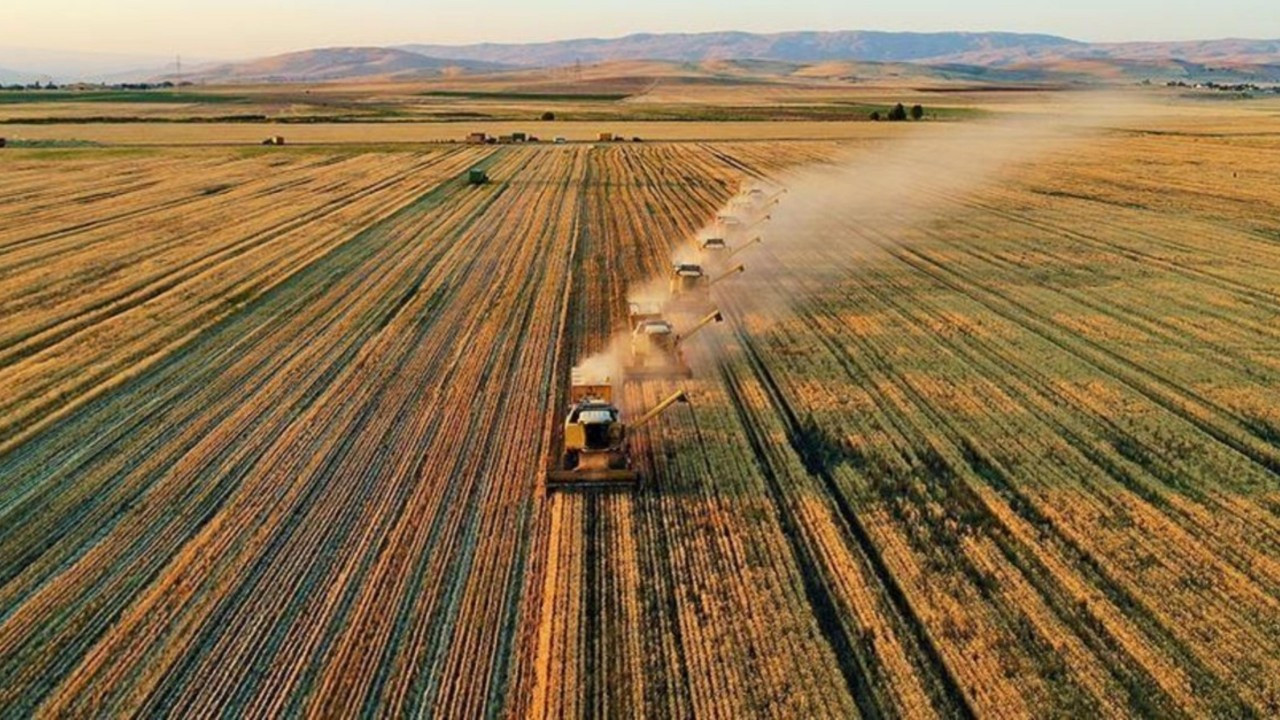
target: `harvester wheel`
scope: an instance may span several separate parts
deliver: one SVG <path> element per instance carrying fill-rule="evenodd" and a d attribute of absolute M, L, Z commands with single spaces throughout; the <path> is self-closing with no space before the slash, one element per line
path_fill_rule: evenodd
<path fill-rule="evenodd" d="M 579 465 L 579 453 L 575 450 L 566 450 L 563 459 L 563 470 L 574 470 Z"/>

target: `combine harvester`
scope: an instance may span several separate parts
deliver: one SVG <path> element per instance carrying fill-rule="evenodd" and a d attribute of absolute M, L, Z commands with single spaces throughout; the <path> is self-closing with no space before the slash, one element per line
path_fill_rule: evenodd
<path fill-rule="evenodd" d="M 727 267 L 732 258 L 751 246 L 763 242 L 762 236 L 757 236 L 733 248 L 728 243 L 723 237 L 713 236 L 704 239 L 699 247 L 707 266 L 715 268 Z"/>
<path fill-rule="evenodd" d="M 769 197 L 761 188 L 753 188 L 743 192 L 731 199 L 726 210 L 718 214 L 712 233 L 704 237 L 697 244 L 697 248 L 708 265 L 712 267 L 727 267 L 730 260 L 749 246 L 763 242 L 762 235 L 756 235 L 748 240 L 742 240 L 749 231 L 772 219 L 770 215 L 760 215 L 778 202 L 785 189 Z M 744 220 L 743 217 L 756 219 Z"/>
<path fill-rule="evenodd" d="M 767 194 L 763 189 L 756 187 L 743 191 L 729 201 L 730 210 L 744 213 L 750 216 L 759 215 L 780 202 L 781 196 L 787 192 L 785 188 L 778 191 L 771 195 Z"/>
<path fill-rule="evenodd" d="M 613 402 L 613 387 L 609 377 L 592 377 L 575 370 L 570 391 L 571 406 L 564 427 L 564 447 L 559 468 L 548 472 L 545 480 L 547 489 L 582 489 L 633 488 L 639 485 L 640 475 L 632 466 L 627 434 L 650 422 L 677 402 L 688 402 L 683 389 L 669 396 L 633 423 L 624 423 L 619 409 Z"/>
<path fill-rule="evenodd" d="M 686 311 L 696 304 L 709 303 L 711 287 L 734 275 L 745 271 L 745 266 L 740 264 L 727 270 L 714 278 L 709 278 L 701 265 L 696 263 L 678 263 L 673 266 L 669 287 L 668 310 L 675 312 Z"/>
<path fill-rule="evenodd" d="M 736 214 L 725 212 L 717 215 L 714 227 L 717 235 L 729 242 L 743 238 L 764 223 L 772 219 L 770 215 L 766 215 L 750 220 L 744 220 Z"/>
<path fill-rule="evenodd" d="M 633 303 L 631 316 L 634 329 L 630 340 L 630 357 L 624 368 L 624 380 L 691 378 L 694 373 L 684 357 L 683 345 L 692 336 L 708 325 L 724 321 L 722 314 L 716 310 L 702 318 L 683 334 L 676 333 L 674 325 L 659 313 L 648 312 L 652 309 L 639 307 Z"/>

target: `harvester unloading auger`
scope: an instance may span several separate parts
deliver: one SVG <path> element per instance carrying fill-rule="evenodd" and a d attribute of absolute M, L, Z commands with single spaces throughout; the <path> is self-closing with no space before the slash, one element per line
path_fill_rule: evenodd
<path fill-rule="evenodd" d="M 636 323 L 631 338 L 629 359 L 624 368 L 625 379 L 675 378 L 691 378 L 693 373 L 684 356 L 683 345 L 689 338 L 710 324 L 723 321 L 723 317 L 719 310 L 714 310 L 682 333 L 677 333 L 672 323 L 660 317 L 644 317 Z"/>
<path fill-rule="evenodd" d="M 564 427 L 564 449 L 559 467 L 546 473 L 547 489 L 589 489 L 619 487 L 628 488 L 636 486 L 641 478 L 632 465 L 627 434 L 645 425 L 677 402 L 688 402 L 684 390 L 673 393 L 632 423 L 624 423 L 618 406 L 613 403 L 613 387 L 609 378 L 587 377 L 575 371 L 570 392 L 571 405 Z"/>
<path fill-rule="evenodd" d="M 723 257 L 722 262 L 726 263 L 735 256 L 751 246 L 762 242 L 762 236 L 757 236 L 749 241 L 742 244 L 736 248 L 731 250 Z"/>

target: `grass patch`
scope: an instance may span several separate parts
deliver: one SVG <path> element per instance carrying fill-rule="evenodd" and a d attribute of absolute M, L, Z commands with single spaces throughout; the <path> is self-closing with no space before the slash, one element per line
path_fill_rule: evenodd
<path fill-rule="evenodd" d="M 123 123 L 251 123 L 266 122 L 271 120 L 265 115 L 231 115 L 204 117 L 150 117 L 128 116 L 100 116 L 9 118 L 0 119 L 0 125 L 41 125 Z"/>
<path fill-rule="evenodd" d="M 89 147 L 101 147 L 101 144 L 93 141 L 74 139 L 49 139 L 41 140 L 9 139 L 6 146 L 10 148 L 45 149 L 82 148 Z"/>

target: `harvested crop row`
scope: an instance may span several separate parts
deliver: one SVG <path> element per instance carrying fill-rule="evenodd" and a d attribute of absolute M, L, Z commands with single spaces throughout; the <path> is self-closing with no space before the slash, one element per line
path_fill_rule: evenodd
<path fill-rule="evenodd" d="M 556 245 L 504 242 L 512 234 L 563 244 L 571 234 L 553 218 L 567 215 L 553 197 L 572 205 L 573 155 L 514 156 L 490 168 L 495 175 L 530 179 L 471 192 L 459 185 L 423 197 L 270 292 L 144 380 L 162 383 L 156 388 L 128 387 L 98 403 L 105 414 L 112 399 L 127 407 L 176 381 L 181 394 L 159 405 L 169 417 L 163 422 L 133 429 L 135 445 L 106 442 L 92 466 L 62 466 L 82 485 L 85 470 L 99 470 L 110 494 L 147 499 L 105 526 L 91 517 L 103 493 L 85 496 L 70 517 L 85 522 L 57 529 L 69 551 L 81 545 L 79 571 L 41 582 L 33 571 L 58 572 L 51 548 L 21 571 L 32 583 L 8 583 L 22 609 L 0 626 L 8 659 L 6 687 L 24 687 L 24 703 L 45 699 L 47 711 L 96 708 L 203 707 L 212 701 L 239 707 L 289 707 L 306 696 L 290 694 L 288 688 L 320 687 L 313 701 L 346 705 L 352 684 L 330 685 L 324 669 L 331 652 L 365 664 L 367 702 L 425 703 L 418 684 L 422 678 L 475 674 L 460 665 L 467 631 L 503 627 L 467 619 L 466 611 L 499 615 L 523 580 L 509 565 L 524 556 L 520 543 L 502 544 L 470 561 L 463 536 L 491 537 L 525 506 L 507 501 L 524 491 L 533 468 L 511 465 L 503 456 L 534 464 L 542 447 L 493 445 L 491 453 L 467 450 L 455 432 L 489 376 L 513 370 L 471 363 L 469 350 L 499 343 L 502 354 L 478 351 L 492 362 L 548 373 L 545 354 L 510 343 L 502 328 L 531 322 L 530 341 L 553 341 L 559 307 L 554 297 L 529 292 L 532 284 L 566 278 L 565 269 L 547 261 L 545 279 L 523 273 Z M 439 665 L 395 673 L 381 692 L 386 666 L 367 645 L 342 640 L 348 622 L 351 640 L 368 636 L 359 628 L 399 617 L 412 624 L 383 639 L 392 665 L 403 651 L 422 656 L 421 641 L 438 648 Z M 38 498 L 72 488 L 54 476 L 27 490 L 25 527 L 66 515 Z M 403 588 L 404 612 L 380 612 L 378 604 L 351 606 L 352 591 L 414 580 Z M 455 281 L 480 274 L 515 289 L 487 320 L 474 313 L 492 287 Z M 461 478 L 507 477 L 510 486 L 446 483 L 441 459 L 460 456 L 480 465 L 458 467 Z M 256 603 L 273 598 L 246 592 L 262 582 L 295 590 L 292 602 L 263 613 Z M 122 485 L 110 466 L 150 442 L 157 450 Z M 355 583 L 328 600 L 305 592 L 330 571 Z M 422 583 L 453 579 L 461 604 L 413 611 L 416 598 L 436 604 L 451 592 Z M 529 395 L 530 407 L 506 411 L 542 426 L 547 419 L 546 397 Z M 233 667 L 284 672 L 264 686 L 224 672 Z M 461 551 L 442 574 L 404 568 L 405 563 L 448 559 L 450 546 Z M 459 345 L 427 342 L 432 333 L 471 326 Z M 57 679 L 71 657 L 84 663 L 57 688 L 32 682 L 35 677 Z M 489 693 L 478 688 L 442 701 L 463 707 L 487 701 Z M 496 417 L 481 414 L 466 437 L 483 440 Z M 48 602 L 74 610 L 71 620 L 49 625 Z M 41 456 L 21 450 L 3 459 L 18 471 Z M 437 503 L 440 521 L 431 523 L 407 509 Z M 213 516 L 171 514 L 174 508 L 208 506 Z M 207 379 L 180 365 L 215 361 Z M 76 607 L 91 587 L 107 605 Z M 436 383 L 453 382 L 454 396 L 434 401 Z M 329 557 L 321 563 L 269 562 L 268 558 Z M 445 617 L 458 631 L 421 633 Z M 508 630 L 475 640 L 500 648 Z M 465 502 L 440 504 L 443 490 L 456 491 Z M 288 626 L 292 641 L 279 646 L 275 629 Z M 544 215 L 512 212 L 523 204 L 544 208 Z M 498 573 L 482 585 L 480 568 L 488 564 Z M 467 508 L 502 514 L 483 522 Z M 109 631 L 97 621 L 125 612 Z M 350 482 L 326 484 L 335 473 Z M 241 656 L 243 665 L 216 662 Z M 276 617 L 275 624 L 242 623 Z M 503 652 L 489 660 L 501 669 Z M 139 557 L 128 548 L 151 547 Z M 526 376 L 520 383 L 548 384 Z"/>
<path fill-rule="evenodd" d="M 466 158 L 457 158 L 423 173 L 434 162 L 418 162 L 325 208 L 307 209 L 305 215 L 278 222 L 264 232 L 252 232 L 241 238 L 231 234 L 232 242 L 191 258 L 175 259 L 154 276 L 143 275 L 92 309 L 52 325 L 7 350 L 8 365 L 0 373 L 0 387 L 6 388 L 5 423 L 0 429 L 9 445 L 29 429 L 23 426 L 37 415 L 48 421 L 50 408 L 65 407 L 121 382 L 197 333 L 207 328 L 334 249 L 351 236 L 354 221 L 393 211 L 464 169 Z"/>

